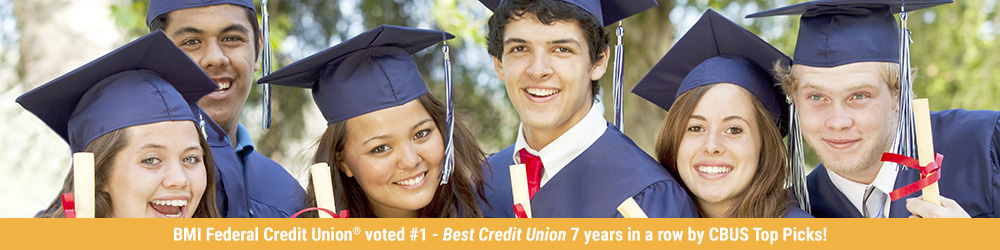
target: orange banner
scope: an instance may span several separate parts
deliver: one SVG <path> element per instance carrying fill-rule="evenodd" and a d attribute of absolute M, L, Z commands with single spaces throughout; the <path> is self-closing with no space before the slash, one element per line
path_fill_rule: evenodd
<path fill-rule="evenodd" d="M 902 248 L 943 249 L 958 246 L 991 246 L 998 219 L 358 219 L 188 219 L 184 220 L 162 219 L 0 219 L 0 238 L 5 243 L 3 249 L 69 249 L 78 247 L 162 249 L 202 248 L 223 249 L 268 248 L 299 248 L 386 249 L 390 248 L 423 249 L 442 247 L 446 249 L 519 249 L 640 248 L 722 249 L 745 248 L 789 249 Z M 914 229 L 934 229 L 914 234 Z"/>

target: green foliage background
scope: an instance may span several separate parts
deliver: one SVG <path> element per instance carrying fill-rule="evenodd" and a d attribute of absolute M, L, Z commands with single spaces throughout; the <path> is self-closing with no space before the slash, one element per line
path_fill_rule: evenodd
<path fill-rule="evenodd" d="M 492 14 L 476 0 L 425 0 L 413 1 L 391 0 L 341 1 L 309 0 L 287 1 L 271 0 L 268 7 L 270 14 L 274 70 L 380 24 L 388 24 L 445 30 L 458 36 L 450 42 L 457 109 L 474 123 L 478 130 L 478 140 L 487 152 L 494 152 L 514 142 L 518 121 L 516 112 L 507 100 L 503 85 L 494 75 L 491 62 L 485 51 L 486 19 Z M 1000 44 L 997 39 L 1000 28 L 997 0 L 981 1 L 963 1 L 911 13 L 907 23 L 913 32 L 912 65 L 919 69 L 914 89 L 918 97 L 930 98 L 932 110 L 958 108 L 1000 110 L 1000 104 L 996 100 L 1000 87 L 997 77 L 1000 73 Z M 626 53 L 625 90 L 630 90 L 670 47 L 675 39 L 686 31 L 707 7 L 714 9 L 770 42 L 778 49 L 790 54 L 794 49 L 799 17 L 774 17 L 744 20 L 744 15 L 759 11 L 805 1 L 721 0 L 660 0 L 658 7 L 626 19 L 624 44 Z M 316 138 L 303 138 L 306 120 L 304 106 L 311 105 L 311 97 L 305 89 L 274 87 L 273 127 L 256 139 L 258 150 L 279 159 L 278 152 L 308 150 L 289 148 L 288 141 Z M 651 152 L 655 137 L 665 112 L 648 102 L 626 92 L 626 133 L 647 152 Z M 443 57 L 439 46 L 416 54 L 415 58 L 432 92 L 443 100 L 444 94 Z M 147 0 L 135 0 L 112 7 L 116 22 L 134 37 L 147 33 L 144 23 Z M 606 118 L 613 119 L 610 69 L 603 80 L 603 103 L 608 106 Z M 255 87 L 244 111 L 244 118 L 250 112 L 259 112 L 260 87 Z M 614 26 L 608 26 L 608 30 L 614 45 Z M 289 40 L 295 40 L 296 47 L 285 46 Z M 814 155 L 809 155 L 809 163 L 818 163 Z M 244 123 L 260 123 L 244 119 Z"/>

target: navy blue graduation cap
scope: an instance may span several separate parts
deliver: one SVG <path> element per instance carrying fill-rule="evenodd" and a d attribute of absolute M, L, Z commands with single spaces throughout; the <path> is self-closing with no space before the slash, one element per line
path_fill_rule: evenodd
<path fill-rule="evenodd" d="M 900 63 L 900 29 L 893 14 L 901 12 L 903 5 L 908 12 L 953 2 L 949 0 L 818 0 L 774 9 L 748 15 L 747 18 L 752 18 L 782 15 L 801 15 L 799 31 L 794 56 L 794 63 L 816 67 L 832 67 L 859 62 L 887 62 Z"/>
<path fill-rule="evenodd" d="M 153 20 L 155 18 L 161 15 L 175 10 L 208 6 L 223 4 L 232 4 L 249 8 L 256 11 L 253 0 L 150 0 L 146 20 L 147 26 L 149 26 Z"/>
<path fill-rule="evenodd" d="M 787 119 L 788 106 L 785 101 L 785 97 L 773 75 L 772 68 L 775 62 L 789 63 L 788 57 L 752 33 L 710 9 L 704 13 L 700 19 L 661 59 L 634 88 L 632 92 L 669 111 L 675 100 L 679 95 L 696 87 L 718 83 L 733 83 L 746 89 L 756 97 L 767 109 L 783 134 L 786 132 L 783 120 Z"/>
<path fill-rule="evenodd" d="M 38 117 L 70 144 L 72 152 L 80 152 L 94 139 L 109 132 L 126 127 L 166 121 L 189 120 L 198 123 L 193 111 L 197 109 L 196 102 L 202 97 L 217 89 L 217 85 L 182 51 L 178 48 L 160 30 L 146 35 L 89 63 L 28 92 L 17 98 L 17 102 Z"/>
<path fill-rule="evenodd" d="M 647 9 L 657 6 L 656 0 L 561 0 L 580 7 L 595 16 L 602 26 L 606 26 L 630 16 L 634 15 Z M 486 7 L 495 12 L 503 0 L 480 0 Z"/>
<path fill-rule="evenodd" d="M 341 121 L 367 113 L 404 104 L 428 92 L 426 85 L 411 54 L 444 40 L 445 35 L 449 40 L 455 36 L 441 31 L 429 30 L 387 25 L 382 25 L 282 68 L 261 79 L 257 82 L 304 88 L 311 88 L 314 99 L 329 124 Z"/>

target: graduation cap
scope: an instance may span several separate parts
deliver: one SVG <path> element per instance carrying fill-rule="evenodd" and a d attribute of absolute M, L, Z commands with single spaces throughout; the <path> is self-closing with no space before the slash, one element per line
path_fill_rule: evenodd
<path fill-rule="evenodd" d="M 636 14 L 650 8 L 657 6 L 656 0 L 560 0 L 578 6 L 582 8 L 596 17 L 601 26 L 605 26 Z M 494 13 L 504 0 L 479 0 Z"/>
<path fill-rule="evenodd" d="M 772 68 L 775 62 L 789 63 L 788 57 L 755 35 L 709 8 L 699 20 L 660 60 L 637 84 L 632 92 L 669 111 L 677 97 L 687 91 L 700 86 L 718 83 L 732 83 L 747 90 L 764 105 L 783 134 L 787 131 L 784 126 L 788 110 L 784 95 L 774 77 Z"/>
<path fill-rule="evenodd" d="M 257 82 L 311 89 L 315 101 L 328 124 L 343 121 L 357 116 L 387 108 L 403 105 L 427 93 L 428 89 L 411 55 L 432 45 L 455 37 L 447 32 L 388 25 L 381 25 L 322 51 L 293 63 L 262 78 Z M 442 184 L 446 184 L 452 170 L 447 165 L 442 171 Z M 452 127 L 453 114 L 450 99 L 447 126 Z M 451 162 L 452 158 L 447 157 L 446 162 Z M 450 145 L 453 140 L 447 139 Z M 452 134 L 451 128 L 447 134 Z"/>
<path fill-rule="evenodd" d="M 152 23 L 153 19 L 163 14 L 165 14 L 175 10 L 202 7 L 223 4 L 231 4 L 245 7 L 250 9 L 256 11 L 255 6 L 252 0 L 150 0 L 146 19 L 147 27 Z"/>
<path fill-rule="evenodd" d="M 70 144 L 72 152 L 80 152 L 94 139 L 109 132 L 127 127 L 166 121 L 190 120 L 197 124 L 199 120 L 195 118 L 196 102 L 202 97 L 219 88 L 185 53 L 178 48 L 160 30 L 146 35 L 134 41 L 18 97 L 17 102 L 38 117 Z"/>
<path fill-rule="evenodd" d="M 818 67 L 832 67 L 859 62 L 900 62 L 900 29 L 893 14 L 902 12 L 904 6 L 907 12 L 953 2 L 948 0 L 818 0 L 774 9 L 747 15 L 746 18 L 752 18 L 782 15 L 801 15 L 799 31 L 794 56 L 794 64 Z"/>
<path fill-rule="evenodd" d="M 286 66 L 259 80 L 258 83 L 265 83 L 304 88 L 311 88 L 315 101 L 329 124 L 341 121 L 367 113 L 404 104 L 428 92 L 426 85 L 411 54 L 437 43 L 441 42 L 444 34 L 450 39 L 453 35 L 438 31 L 388 25 L 382 25 L 343 42 Z"/>

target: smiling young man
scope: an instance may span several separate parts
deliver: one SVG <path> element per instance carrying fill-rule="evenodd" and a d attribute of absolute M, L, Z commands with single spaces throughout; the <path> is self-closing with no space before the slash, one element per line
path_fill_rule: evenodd
<path fill-rule="evenodd" d="M 203 127 L 216 160 L 218 181 L 217 196 L 221 214 L 226 217 L 289 217 L 303 207 L 304 191 L 295 179 L 279 164 L 255 151 L 248 131 L 239 122 L 240 112 L 246 101 L 252 85 L 254 72 L 260 70 L 259 61 L 262 43 L 253 0 L 151 0 L 147 16 L 147 26 L 152 30 L 161 30 L 214 80 L 220 89 L 199 100 L 198 105 L 202 108 Z"/>
<path fill-rule="evenodd" d="M 942 206 L 918 199 L 919 193 L 914 193 L 893 201 L 888 197 L 893 191 L 920 179 L 920 171 L 899 169 L 897 164 L 880 162 L 882 153 L 890 151 L 896 134 L 900 109 L 899 30 L 893 13 L 900 11 L 900 0 L 871 1 L 863 4 L 847 0 L 824 0 L 804 3 L 753 14 L 747 17 L 802 14 L 792 68 L 777 67 L 783 86 L 797 109 L 803 137 L 823 162 L 807 178 L 812 214 L 817 217 L 996 217 L 995 211 L 1000 205 L 1000 152 L 997 148 L 1000 143 L 1000 112 L 986 111 L 947 110 L 930 114 L 935 151 L 944 155 L 939 183 Z M 951 2 L 946 0 L 906 0 L 906 11 L 912 11 Z"/>
<path fill-rule="evenodd" d="M 540 1 L 506 0 L 502 1 L 482 1 L 495 12 L 489 22 L 488 48 L 493 60 L 498 78 L 505 82 L 508 96 L 522 121 L 516 143 L 489 157 L 484 176 L 487 186 L 487 199 L 482 208 L 486 217 L 515 217 L 509 165 L 525 164 L 532 217 L 623 217 L 616 209 L 627 198 L 633 198 L 649 217 L 696 217 L 697 213 L 688 195 L 660 165 L 640 149 L 628 138 L 603 119 L 603 108 L 595 99 L 600 89 L 598 81 L 607 70 L 609 53 L 608 38 L 602 27 L 654 6 L 654 1 L 617 1 L 545 0 Z"/>

